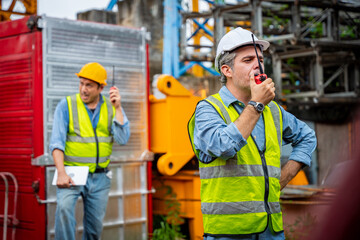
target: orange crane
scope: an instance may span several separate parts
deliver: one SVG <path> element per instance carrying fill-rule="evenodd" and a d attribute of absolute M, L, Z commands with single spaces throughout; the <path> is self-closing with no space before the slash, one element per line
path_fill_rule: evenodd
<path fill-rule="evenodd" d="M 200 180 L 198 170 L 182 170 L 183 166 L 191 160 L 194 156 L 187 132 L 187 124 L 196 107 L 197 102 L 201 100 L 201 97 L 196 97 L 173 77 L 169 75 L 160 75 L 157 84 L 157 89 L 167 97 L 160 99 L 150 95 L 150 123 L 151 151 L 160 156 L 157 161 L 157 168 L 162 176 L 153 177 L 153 186 L 156 190 L 153 196 L 153 214 L 167 215 L 166 202 L 171 201 L 177 201 L 181 204 L 180 209 L 180 216 L 188 221 L 189 233 L 189 239 L 202 239 L 203 232 L 201 208 L 200 195 Z M 176 199 L 168 199 L 163 191 L 162 184 L 169 186 L 176 195 Z"/>
<path fill-rule="evenodd" d="M 4 7 L 1 0 L 0 1 L 0 21 L 5 21 L 10 20 L 11 16 L 14 15 L 20 15 L 24 16 L 33 15 L 37 13 L 37 0 L 12 0 L 10 6 L 6 9 L 4 9 L 5 5 Z M 25 8 L 25 12 L 22 12 L 14 10 L 16 6 L 17 2 L 18 4 L 22 4 Z"/>

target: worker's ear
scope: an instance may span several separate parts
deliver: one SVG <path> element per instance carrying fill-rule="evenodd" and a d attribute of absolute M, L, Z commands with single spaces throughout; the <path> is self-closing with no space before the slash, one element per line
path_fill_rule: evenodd
<path fill-rule="evenodd" d="M 99 86 L 99 90 L 102 91 L 104 89 L 104 85 L 102 84 Z"/>
<path fill-rule="evenodd" d="M 220 70 L 221 70 L 222 73 L 227 77 L 232 77 L 232 71 L 231 67 L 230 67 L 227 65 L 222 65 Z"/>

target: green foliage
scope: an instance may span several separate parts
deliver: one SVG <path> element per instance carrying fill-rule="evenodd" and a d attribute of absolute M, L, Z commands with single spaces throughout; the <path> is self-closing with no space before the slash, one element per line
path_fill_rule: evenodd
<path fill-rule="evenodd" d="M 342 26 L 340 32 L 341 32 L 340 35 L 341 38 L 356 38 L 355 29 L 356 31 L 356 26 Z"/>
<path fill-rule="evenodd" d="M 296 77 L 295 73 L 291 72 L 289 72 L 289 80 L 290 80 L 289 82 L 292 86 L 293 84 L 294 86 L 297 79 L 297 75 Z M 296 66 L 295 61 L 295 59 L 293 58 L 288 58 L 286 62 L 286 63 L 289 67 L 294 68 Z"/>
<path fill-rule="evenodd" d="M 310 29 L 308 33 L 310 38 L 319 38 L 323 36 L 323 23 L 321 22 L 316 22 L 314 17 L 312 16 L 310 16 L 308 20 L 302 20 L 302 25 L 304 25 L 304 26 L 311 22 L 312 22 L 312 25 L 309 27 Z"/>
<path fill-rule="evenodd" d="M 323 32 L 323 26 L 322 22 L 316 22 L 311 29 L 310 34 L 311 38 L 318 38 L 322 36 Z"/>
<path fill-rule="evenodd" d="M 273 29 L 282 30 L 287 26 L 290 20 L 288 19 L 281 18 L 277 16 L 272 12 L 271 12 L 270 9 L 266 10 L 265 10 L 267 15 L 270 16 L 271 16 L 271 18 L 267 18 L 263 23 L 263 26 L 269 28 Z M 280 11 L 282 11 L 288 8 L 288 5 L 283 5 Z"/>
<path fill-rule="evenodd" d="M 177 195 L 173 191 L 171 187 L 169 186 L 163 186 L 166 190 L 165 199 L 166 197 L 165 206 L 165 207 L 168 213 L 166 219 L 171 225 L 180 225 L 184 223 L 184 221 L 180 216 L 180 209 L 181 205 L 176 199 Z"/>
<path fill-rule="evenodd" d="M 186 237 L 181 232 L 180 225 L 184 223 L 184 219 L 180 217 L 181 212 L 180 211 L 181 204 L 176 200 L 177 195 L 173 191 L 171 187 L 163 184 L 159 190 L 165 190 L 164 199 L 165 197 L 165 209 L 168 215 L 164 216 L 159 216 L 158 221 L 159 219 L 159 226 L 153 231 L 152 240 L 174 240 L 183 239 Z"/>
<path fill-rule="evenodd" d="M 288 65 L 292 67 L 293 66 L 294 66 L 295 59 L 293 58 L 288 58 L 286 62 L 287 64 Z"/>
<path fill-rule="evenodd" d="M 290 83 L 293 85 L 295 85 L 297 78 L 298 77 L 294 74 L 296 73 L 290 72 L 289 71 L 289 75 Z"/>
<path fill-rule="evenodd" d="M 165 216 L 160 216 L 162 220 L 160 222 L 160 227 L 154 230 L 153 233 L 152 240 L 170 240 L 181 239 L 185 237 L 181 234 L 179 225 L 169 224 Z"/>
<path fill-rule="evenodd" d="M 288 4 L 284 4 L 282 5 L 281 6 L 280 11 L 284 11 L 289 9 L 289 5 Z"/>

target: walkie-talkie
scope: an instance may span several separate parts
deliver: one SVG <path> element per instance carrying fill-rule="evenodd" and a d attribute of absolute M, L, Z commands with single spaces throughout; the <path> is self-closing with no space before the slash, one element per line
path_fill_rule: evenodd
<path fill-rule="evenodd" d="M 255 74 L 255 80 L 256 84 L 260 84 L 265 80 L 267 79 L 267 75 L 264 72 L 260 61 L 258 55 L 256 46 L 254 38 L 254 35 L 252 34 L 253 45 L 254 45 L 256 55 L 258 62 L 260 73 L 261 74 Z"/>

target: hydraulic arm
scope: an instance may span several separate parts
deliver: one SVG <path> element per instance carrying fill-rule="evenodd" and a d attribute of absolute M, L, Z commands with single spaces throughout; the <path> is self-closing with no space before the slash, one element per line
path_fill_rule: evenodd
<path fill-rule="evenodd" d="M 197 103 L 202 98 L 194 96 L 173 77 L 168 75 L 162 75 L 158 78 L 157 89 L 167 96 L 163 99 L 156 99 L 152 94 L 150 97 L 150 102 L 151 150 L 155 153 L 164 153 L 158 160 L 157 167 L 160 173 L 164 175 L 173 175 L 179 171 L 187 162 L 193 158 L 194 154 L 188 137 L 187 124 L 191 116 L 194 112 Z"/>

